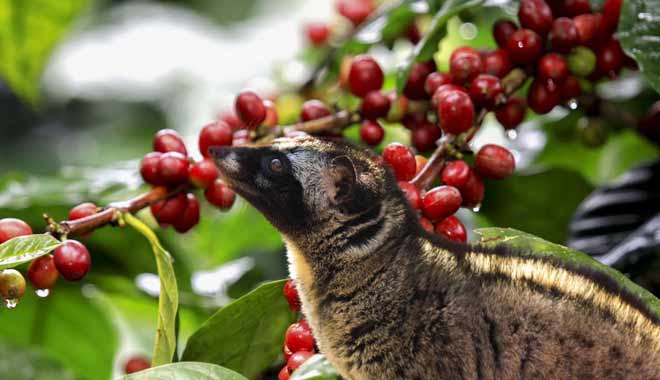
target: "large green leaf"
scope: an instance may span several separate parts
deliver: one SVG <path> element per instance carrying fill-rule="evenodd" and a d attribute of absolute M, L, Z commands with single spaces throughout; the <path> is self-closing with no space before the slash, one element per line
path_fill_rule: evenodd
<path fill-rule="evenodd" d="M 217 365 L 207 363 L 195 362 L 182 362 L 172 364 L 164 365 L 122 377 L 117 380 L 247 380 L 246 378 L 235 372 Z"/>
<path fill-rule="evenodd" d="M 4 341 L 0 341 L 0 379 L 31 380 L 74 380 L 78 378 L 69 370 L 65 368 L 62 364 L 46 355 L 38 349 L 27 348 L 14 344 L 10 344 Z"/>
<path fill-rule="evenodd" d="M 170 254 L 163 248 L 154 232 L 145 224 L 137 218 L 130 214 L 127 214 L 123 216 L 128 224 L 145 236 L 151 245 L 156 259 L 160 282 L 158 320 L 152 360 L 152 365 L 155 366 L 170 363 L 176 354 L 176 346 L 177 342 L 176 331 L 176 323 L 179 300 L 177 284 L 171 260 Z"/>
<path fill-rule="evenodd" d="M 208 362 L 218 364 L 234 370 L 250 377 L 254 377 L 274 362 L 280 354 L 283 337 L 288 325 L 294 321 L 294 316 L 290 310 L 282 292 L 284 280 L 265 284 L 218 311 L 201 326 L 190 338 L 182 356 L 183 360 Z"/>
<path fill-rule="evenodd" d="M 324 355 L 316 354 L 303 363 L 291 376 L 291 380 L 335 380 L 339 378 L 339 375 L 337 371 L 327 359 Z"/>
<path fill-rule="evenodd" d="M 489 181 L 487 185 L 486 196 L 481 212 L 493 225 L 523 229 L 549 240 L 557 242 L 565 242 L 567 235 L 568 225 L 575 210 L 580 203 L 593 189 L 583 178 L 579 173 L 570 170 L 560 169 L 552 169 L 535 173 L 518 173 L 502 181 Z"/>
<path fill-rule="evenodd" d="M 656 91 L 660 92 L 660 0 L 627 0 L 623 2 L 618 28 L 618 36 L 624 50 L 636 60 L 639 65 L 641 71 L 651 85 Z"/>
<path fill-rule="evenodd" d="M 447 22 L 458 13 L 483 4 L 484 0 L 445 0 L 439 11 L 436 13 L 426 34 L 418 43 L 409 56 L 398 69 L 396 86 L 399 93 L 403 91 L 410 72 L 414 63 L 428 61 L 438 49 L 438 45 L 440 41 L 447 33 Z"/>
<path fill-rule="evenodd" d="M 549 242 L 531 234 L 508 228 L 484 228 L 474 231 L 482 237 L 480 243 L 489 246 L 494 246 L 502 244 L 521 249 L 535 256 L 542 257 L 554 257 L 578 267 L 588 267 L 592 270 L 600 272 L 613 279 L 625 289 L 636 295 L 647 304 L 649 308 L 660 315 L 660 301 L 652 294 L 645 289 L 634 283 L 621 273 L 595 260 L 589 256 L 581 252 L 570 249 L 564 246 Z"/>
<path fill-rule="evenodd" d="M 50 235 L 46 234 L 34 234 L 36 235 L 21 236 L 13 238 L 0 245 L 0 269 L 11 268 L 33 260 L 48 253 L 59 246 L 62 243 Z"/>
<path fill-rule="evenodd" d="M 63 0 L 59 1 L 41 0 L 0 0 L 0 66 L 0 74 L 10 85 L 16 93 L 29 100 L 35 100 L 38 90 L 40 76 L 50 54 L 56 44 L 70 28 L 73 21 L 87 6 L 88 0 Z"/>

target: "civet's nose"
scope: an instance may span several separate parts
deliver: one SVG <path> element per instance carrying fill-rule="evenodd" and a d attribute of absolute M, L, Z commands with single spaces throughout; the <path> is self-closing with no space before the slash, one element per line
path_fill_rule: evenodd
<path fill-rule="evenodd" d="M 225 158 L 232 152 L 232 148 L 228 146 L 212 146 L 208 148 L 208 152 L 210 156 L 216 159 L 221 160 Z"/>

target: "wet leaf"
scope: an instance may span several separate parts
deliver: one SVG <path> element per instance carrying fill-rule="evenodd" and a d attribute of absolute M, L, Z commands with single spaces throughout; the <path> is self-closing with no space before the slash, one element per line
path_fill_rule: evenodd
<path fill-rule="evenodd" d="M 24 263 L 31 261 L 39 257 L 47 254 L 62 244 L 62 243 L 49 234 L 35 234 L 33 235 L 21 236 L 13 238 L 0 245 L 0 269 L 12 268 Z"/>
<path fill-rule="evenodd" d="M 207 363 L 193 362 L 181 362 L 152 368 L 136 373 L 122 377 L 117 380 L 247 380 L 246 378 L 237 373 L 217 365 Z"/>
<path fill-rule="evenodd" d="M 617 34 L 620 42 L 626 53 L 632 56 L 637 62 L 641 72 L 655 90 L 660 93 L 660 0 L 628 0 L 623 1 Z"/>
<path fill-rule="evenodd" d="M 339 378 L 339 374 L 326 357 L 320 354 L 316 354 L 303 363 L 291 376 L 291 380 L 335 380 Z"/>

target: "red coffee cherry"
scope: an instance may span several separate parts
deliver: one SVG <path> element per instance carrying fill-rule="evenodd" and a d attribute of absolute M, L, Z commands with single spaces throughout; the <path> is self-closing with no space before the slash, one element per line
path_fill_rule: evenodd
<path fill-rule="evenodd" d="M 200 205 L 194 194 L 188 193 L 186 196 L 186 206 L 184 211 L 179 218 L 179 219 L 172 223 L 175 230 L 180 233 L 184 233 L 188 231 L 192 228 L 199 223 L 200 215 Z"/>
<path fill-rule="evenodd" d="M 427 121 L 427 116 L 425 112 L 413 112 L 415 113 L 410 113 L 404 116 L 402 123 L 404 127 L 410 130 L 413 130 L 418 128 L 422 125 Z"/>
<path fill-rule="evenodd" d="M 301 120 L 304 122 L 317 119 L 331 115 L 331 112 L 325 104 L 319 100 L 315 99 L 311 99 L 313 100 L 308 100 L 303 103 L 301 111 Z"/>
<path fill-rule="evenodd" d="M 461 160 L 456 160 L 448 163 L 444 167 L 441 175 L 442 181 L 445 185 L 452 186 L 460 189 L 465 187 L 470 177 L 471 169 L 465 161 Z"/>
<path fill-rule="evenodd" d="M 188 172 L 189 162 L 185 156 L 177 152 L 170 152 L 162 154 L 160 158 L 158 165 L 159 178 L 163 181 L 164 184 L 171 185 L 177 185 L 186 182 L 188 178 Z"/>
<path fill-rule="evenodd" d="M 542 52 L 543 44 L 541 37 L 535 32 L 529 29 L 519 29 L 509 38 L 506 49 L 510 58 L 515 64 L 526 65 L 533 63 L 539 58 Z"/>
<path fill-rule="evenodd" d="M 411 138 L 412 145 L 420 152 L 425 152 L 433 150 L 436 146 L 436 141 L 441 137 L 442 133 L 441 129 L 436 125 L 425 118 L 425 120 L 412 129 Z"/>
<path fill-rule="evenodd" d="M 288 360 L 293 354 L 293 352 L 285 345 L 283 345 L 283 354 L 285 361 L 289 361 Z"/>
<path fill-rule="evenodd" d="M 85 202 L 74 207 L 69 211 L 68 220 L 74 220 L 79 219 L 93 215 L 97 213 L 99 209 L 94 203 L 89 202 Z"/>
<path fill-rule="evenodd" d="M 383 140 L 385 131 L 381 125 L 377 121 L 371 120 L 365 120 L 361 123 L 360 130 L 360 136 L 363 141 L 368 145 L 375 146 L 379 144 Z"/>
<path fill-rule="evenodd" d="M 233 190 L 230 189 L 225 183 L 218 179 L 211 184 L 204 192 L 205 197 L 208 202 L 222 210 L 227 210 L 231 208 L 235 201 L 236 196 Z"/>
<path fill-rule="evenodd" d="M 452 186 L 439 186 L 428 191 L 422 198 L 422 210 L 424 215 L 432 221 L 435 221 L 443 219 L 455 213 L 460 208 L 462 201 L 461 194 L 458 189 Z"/>
<path fill-rule="evenodd" d="M 305 33 L 308 40 L 311 44 L 318 47 L 326 44 L 328 39 L 330 35 L 330 28 L 328 24 L 323 22 L 312 22 L 305 25 Z"/>
<path fill-rule="evenodd" d="M 600 14 L 582 14 L 584 15 L 579 15 L 573 18 L 574 24 L 577 30 L 579 39 L 579 43 L 582 45 L 589 45 L 595 38 L 598 35 L 602 17 Z"/>
<path fill-rule="evenodd" d="M 235 111 L 237 116 L 248 129 L 254 129 L 264 121 L 266 117 L 266 108 L 263 103 L 263 101 L 257 94 L 252 91 L 242 91 L 237 97 L 235 101 Z"/>
<path fill-rule="evenodd" d="M 240 120 L 236 115 L 232 109 L 221 114 L 219 120 L 227 124 L 231 128 L 232 132 L 242 129 L 246 128 Z"/>
<path fill-rule="evenodd" d="M 146 358 L 138 356 L 130 358 L 125 364 L 124 367 L 124 374 L 130 374 L 142 371 L 151 367 L 150 361 Z"/>
<path fill-rule="evenodd" d="M 53 256 L 49 254 L 40 257 L 32 261 L 28 269 L 27 275 L 29 280 L 35 289 L 51 289 L 59 276 L 57 269 L 56 269 Z"/>
<path fill-rule="evenodd" d="M 278 380 L 288 380 L 290 379 L 290 375 L 288 367 L 285 365 L 280 371 L 278 374 Z"/>
<path fill-rule="evenodd" d="M 493 144 L 486 144 L 478 152 L 475 159 L 475 170 L 481 175 L 485 177 L 497 180 L 503 179 L 512 174 L 515 168 L 515 160 L 511 152 L 507 149 L 501 146 Z"/>
<path fill-rule="evenodd" d="M 408 40 L 413 44 L 415 45 L 421 40 L 422 36 L 420 31 L 416 23 L 412 21 L 406 30 L 405 35 Z"/>
<path fill-rule="evenodd" d="M 14 218 L 4 218 L 0 220 L 0 244 L 5 242 L 15 237 L 28 235 L 32 235 L 32 230 L 30 226 L 22 220 Z"/>
<path fill-rule="evenodd" d="M 538 79 L 547 85 L 550 89 L 554 89 L 556 85 L 564 81 L 569 74 L 568 64 L 562 56 L 556 53 L 548 53 L 539 60 L 537 68 Z"/>
<path fill-rule="evenodd" d="M 457 83 L 465 83 L 470 81 L 483 71 L 483 65 L 479 53 L 471 47 L 464 46 L 455 49 L 450 58 L 450 73 L 453 79 Z"/>
<path fill-rule="evenodd" d="M 368 93 L 372 91 L 380 90 L 384 81 L 384 74 L 378 63 L 370 56 L 366 55 L 361 55 L 354 57 L 351 63 L 348 80 L 351 92 L 356 96 L 363 97 Z"/>
<path fill-rule="evenodd" d="M 398 184 L 401 189 L 405 194 L 408 201 L 413 208 L 417 210 L 421 208 L 421 194 L 419 189 L 413 184 L 409 182 L 405 181 L 399 181 Z"/>
<path fill-rule="evenodd" d="M 219 174 L 218 170 L 212 159 L 207 158 L 195 163 L 190 165 L 188 174 L 190 182 L 196 186 L 204 189 L 211 185 L 215 181 Z"/>
<path fill-rule="evenodd" d="M 452 77 L 447 73 L 437 72 L 433 72 L 428 75 L 425 81 L 424 88 L 428 95 L 433 95 L 438 88 L 443 85 L 452 83 Z"/>
<path fill-rule="evenodd" d="M 505 101 L 504 92 L 499 79 L 495 76 L 487 74 L 479 74 L 471 83 L 469 89 L 469 94 L 473 102 L 477 105 L 485 108 L 489 110 L 494 108 L 498 104 Z"/>
<path fill-rule="evenodd" d="M 565 17 L 561 17 L 554 20 L 549 36 L 549 41 L 552 48 L 554 50 L 561 53 L 569 53 L 573 48 L 579 44 L 580 40 L 577 27 L 572 19 Z"/>
<path fill-rule="evenodd" d="M 311 329 L 306 320 L 300 320 L 302 321 L 290 325 L 286 332 L 285 339 L 285 344 L 291 351 L 295 353 L 299 351 L 313 351 L 315 345 L 315 341 Z"/>
<path fill-rule="evenodd" d="M 505 47 L 508 40 L 514 32 L 518 29 L 517 25 L 513 22 L 509 20 L 498 20 L 493 26 L 493 35 L 498 46 L 501 47 Z"/>
<path fill-rule="evenodd" d="M 485 53 L 482 57 L 483 67 L 483 73 L 493 75 L 499 78 L 503 78 L 505 76 L 511 71 L 512 67 L 512 63 L 505 49 L 498 49 L 493 51 Z"/>
<path fill-rule="evenodd" d="M 283 290 L 286 299 L 289 305 L 291 310 L 296 313 L 301 311 L 301 302 L 295 283 L 294 279 L 288 279 L 285 284 Z M 285 348 L 289 348 L 285 346 Z"/>
<path fill-rule="evenodd" d="M 587 14 L 591 13 L 591 7 L 590 0 L 563 0 L 559 2 L 558 11 L 561 16 L 572 17 L 583 14 Z"/>
<path fill-rule="evenodd" d="M 522 98 L 513 96 L 509 98 L 505 104 L 497 108 L 495 112 L 496 119 L 506 129 L 515 129 L 524 119 L 527 108 L 526 100 Z"/>
<path fill-rule="evenodd" d="M 187 155 L 187 151 L 185 145 L 181 136 L 175 131 L 171 129 L 163 129 L 158 131 L 154 138 L 153 143 L 153 147 L 155 151 L 163 153 L 172 152 L 177 152 L 183 155 Z"/>
<path fill-rule="evenodd" d="M 616 39 L 611 39 L 598 47 L 596 51 L 596 72 L 603 75 L 608 75 L 611 77 L 615 77 L 621 70 L 623 66 L 625 53 L 623 51 L 619 43 Z"/>
<path fill-rule="evenodd" d="M 521 0 L 518 13 L 518 18 L 523 28 L 531 29 L 542 36 L 546 35 L 551 29 L 553 21 L 553 17 L 552 10 L 544 0 Z"/>
<path fill-rule="evenodd" d="M 621 13 L 622 0 L 606 0 L 603 4 L 602 13 L 602 20 L 601 27 L 603 28 L 603 32 L 607 35 L 614 33 L 616 30 L 618 25 L 620 13 Z"/>
<path fill-rule="evenodd" d="M 158 167 L 162 153 L 158 152 L 150 152 L 145 155 L 142 160 L 140 166 L 140 173 L 144 181 L 152 185 L 156 186 L 164 184 L 164 182 L 160 175 Z"/>
<path fill-rule="evenodd" d="M 461 190 L 461 194 L 463 201 L 463 205 L 466 207 L 478 207 L 483 200 L 485 191 L 485 187 L 482 178 L 473 170 L 471 170 L 469 179 L 466 184 Z"/>
<path fill-rule="evenodd" d="M 205 125 L 200 132 L 198 142 L 199 152 L 205 157 L 209 157 L 208 148 L 212 146 L 228 146 L 232 144 L 233 134 L 232 128 L 225 122 L 219 119 L 219 121 Z"/>
<path fill-rule="evenodd" d="M 453 91 L 457 91 L 467 93 L 467 90 L 463 87 L 453 84 L 446 84 L 438 87 L 434 93 L 431 99 L 431 104 L 436 108 L 439 103 L 439 101 L 441 97 L 445 92 L 450 90 Z"/>
<path fill-rule="evenodd" d="M 434 231 L 434 227 L 432 223 L 426 218 L 422 216 L 419 220 L 420 222 L 420 223 L 425 230 L 431 233 L 435 232 Z"/>
<path fill-rule="evenodd" d="M 298 351 L 291 356 L 287 362 L 287 367 L 290 372 L 294 371 L 298 368 L 314 354 L 308 351 Z"/>
<path fill-rule="evenodd" d="M 475 113 L 474 106 L 469 95 L 461 91 L 450 90 L 442 92 L 439 97 L 436 109 L 440 126 L 444 132 L 455 134 L 459 134 L 468 130 L 473 125 Z"/>
<path fill-rule="evenodd" d="M 371 0 L 338 0 L 336 3 L 336 8 L 339 14 L 340 14 L 352 22 L 355 27 L 365 21 L 376 8 L 376 4 Z"/>
<path fill-rule="evenodd" d="M 368 119 L 374 120 L 378 118 L 382 118 L 386 117 L 390 109 L 390 100 L 388 96 L 380 91 L 371 91 L 365 95 L 362 101 L 361 112 L 364 117 Z"/>
<path fill-rule="evenodd" d="M 91 264 L 91 257 L 86 247 L 80 242 L 73 240 L 65 240 L 62 245 L 55 249 L 53 254 L 55 267 L 56 267 L 58 272 L 68 281 L 77 281 L 83 278 L 89 271 Z"/>
<path fill-rule="evenodd" d="M 467 243 L 467 233 L 466 229 L 459 219 L 452 215 L 435 224 L 435 228 L 434 229 L 435 233 L 446 238 L 446 239 L 455 241 L 463 243 Z"/>
<path fill-rule="evenodd" d="M 160 224 L 174 224 L 183 214 L 187 206 L 188 202 L 185 194 L 179 193 L 171 197 L 154 203 L 149 207 L 153 215 Z"/>
<path fill-rule="evenodd" d="M 581 94 L 581 86 L 579 82 L 575 76 L 569 75 L 561 84 L 559 89 L 562 101 L 567 101 L 573 99 L 577 97 Z"/>
<path fill-rule="evenodd" d="M 270 128 L 275 127 L 278 123 L 279 119 L 275 103 L 268 99 L 263 100 L 264 107 L 266 108 L 266 117 L 263 122 L 263 126 Z"/>
<path fill-rule="evenodd" d="M 414 63 L 412 67 L 404 89 L 403 93 L 408 99 L 415 100 L 421 100 L 427 98 L 428 94 L 425 90 L 425 81 L 430 74 L 436 70 L 434 61 L 427 61 L 429 62 Z"/>
<path fill-rule="evenodd" d="M 535 80 L 530 87 L 527 96 L 528 107 L 538 114 L 545 114 L 549 112 L 561 102 L 561 95 L 559 90 L 550 91 L 544 83 L 539 80 Z"/>
<path fill-rule="evenodd" d="M 390 143 L 383 150 L 383 160 L 390 165 L 398 181 L 409 181 L 414 177 L 416 170 L 416 163 L 414 155 L 406 146 L 399 143 Z"/>

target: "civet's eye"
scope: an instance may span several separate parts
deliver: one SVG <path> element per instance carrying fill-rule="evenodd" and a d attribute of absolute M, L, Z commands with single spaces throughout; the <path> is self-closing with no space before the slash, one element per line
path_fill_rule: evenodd
<path fill-rule="evenodd" d="M 270 170 L 274 173 L 281 173 L 283 170 L 283 165 L 280 159 L 276 158 L 275 158 L 271 160 L 269 166 Z"/>

